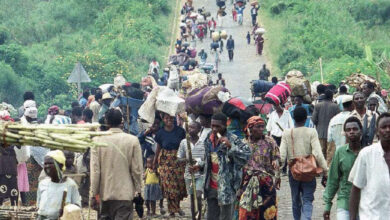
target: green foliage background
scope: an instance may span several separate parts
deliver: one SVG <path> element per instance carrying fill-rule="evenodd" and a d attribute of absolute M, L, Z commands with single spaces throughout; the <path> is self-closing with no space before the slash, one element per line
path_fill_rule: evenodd
<path fill-rule="evenodd" d="M 168 24 L 172 21 L 171 16 L 175 1 L 165 0 L 52 0 L 48 1 L 40 0 L 0 0 L 0 99 L 17 106 L 21 104 L 23 92 L 30 89 L 35 93 L 41 115 L 46 112 L 49 105 L 56 104 L 64 108 L 69 108 L 70 102 L 76 98 L 76 90 L 74 85 L 69 85 L 66 81 L 76 62 L 80 60 L 92 80 L 91 84 L 83 84 L 84 87 L 94 88 L 103 83 L 112 83 L 114 75 L 121 73 L 130 81 L 139 80 L 146 73 L 150 59 L 155 58 L 161 63 L 165 62 L 171 31 Z"/>
<path fill-rule="evenodd" d="M 379 74 L 382 85 L 386 88 L 390 87 L 389 67 L 390 47 L 390 1 L 386 0 L 285 0 L 278 1 L 269 0 L 261 0 L 260 23 L 266 26 L 267 30 L 265 46 L 269 56 L 274 74 L 284 76 L 290 69 L 299 69 L 312 80 L 320 80 L 319 56 L 323 58 L 324 82 L 337 84 L 353 73 L 360 72 L 374 77 Z M 367 59 L 366 46 L 372 50 L 372 59 Z"/>

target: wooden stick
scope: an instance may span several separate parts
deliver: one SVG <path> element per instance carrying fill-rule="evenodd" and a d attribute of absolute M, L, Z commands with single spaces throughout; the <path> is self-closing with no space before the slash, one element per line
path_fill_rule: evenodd
<path fill-rule="evenodd" d="M 66 204 L 67 193 L 67 189 L 65 189 L 63 193 L 61 207 L 60 211 L 61 209 L 62 211 L 62 216 L 64 213 L 64 208 Z M 62 218 L 61 217 L 60 215 L 58 219 Z"/>
<path fill-rule="evenodd" d="M 190 138 L 189 134 L 188 117 L 185 115 L 183 118 L 185 122 L 186 134 L 187 148 L 189 164 L 191 167 L 193 164 L 192 152 L 191 147 Z M 199 209 L 197 200 L 196 189 L 195 177 L 193 172 L 191 172 L 191 182 L 192 182 L 193 198 L 195 199 L 190 201 L 194 203 L 194 214 L 193 218 L 196 218 Z"/>
<path fill-rule="evenodd" d="M 323 72 L 322 63 L 322 59 L 320 56 L 319 60 L 320 66 L 321 80 L 322 85 L 324 83 Z"/>

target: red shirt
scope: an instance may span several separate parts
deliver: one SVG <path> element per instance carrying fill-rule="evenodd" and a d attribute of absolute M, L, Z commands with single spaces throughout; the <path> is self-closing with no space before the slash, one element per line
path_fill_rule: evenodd
<path fill-rule="evenodd" d="M 216 152 L 216 146 L 215 141 L 214 134 L 211 134 L 210 137 L 212 143 L 211 158 L 211 172 L 210 183 L 210 187 L 213 189 L 218 189 L 218 179 L 219 163 L 218 156 Z"/>

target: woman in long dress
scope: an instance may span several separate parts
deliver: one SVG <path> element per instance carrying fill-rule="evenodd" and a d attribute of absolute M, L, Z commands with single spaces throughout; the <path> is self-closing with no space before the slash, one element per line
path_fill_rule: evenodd
<path fill-rule="evenodd" d="M 248 121 L 246 130 L 248 139 L 252 152 L 251 158 L 243 170 L 243 177 L 241 186 L 238 193 L 239 207 L 239 220 L 250 220 L 277 219 L 277 204 L 276 189 L 278 189 L 280 184 L 279 171 L 279 163 L 280 157 L 278 147 L 276 143 L 272 137 L 264 135 L 265 122 L 260 116 L 252 116 Z"/>
<path fill-rule="evenodd" d="M 177 159 L 177 152 L 181 142 L 185 137 L 185 133 L 184 129 L 176 125 L 174 122 L 175 117 L 165 114 L 164 114 L 162 118 L 165 126 L 156 133 L 155 141 L 157 142 L 157 147 L 154 162 L 154 167 L 158 166 L 158 171 L 160 178 L 160 183 L 163 193 L 164 198 L 166 198 L 168 202 L 168 210 L 171 216 L 174 216 L 176 212 L 183 217 L 184 213 L 180 208 L 180 202 L 187 196 L 184 175 L 185 164 L 181 165 Z"/>

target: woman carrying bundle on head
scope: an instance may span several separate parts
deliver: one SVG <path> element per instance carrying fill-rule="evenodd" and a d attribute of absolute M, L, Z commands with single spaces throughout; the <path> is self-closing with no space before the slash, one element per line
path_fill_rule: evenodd
<path fill-rule="evenodd" d="M 185 166 L 180 166 L 180 165 L 177 159 L 177 152 L 181 142 L 185 137 L 185 133 L 184 129 L 176 125 L 175 121 L 175 117 L 165 113 L 163 113 L 162 118 L 164 125 L 157 133 L 154 140 L 157 142 L 157 147 L 153 165 L 154 169 L 158 168 L 158 172 L 160 176 L 160 183 L 162 187 L 163 195 L 168 201 L 168 209 L 170 216 L 174 216 L 176 212 L 182 217 L 184 213 L 180 208 L 180 201 L 187 196 L 184 178 L 184 170 Z"/>

